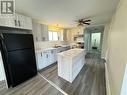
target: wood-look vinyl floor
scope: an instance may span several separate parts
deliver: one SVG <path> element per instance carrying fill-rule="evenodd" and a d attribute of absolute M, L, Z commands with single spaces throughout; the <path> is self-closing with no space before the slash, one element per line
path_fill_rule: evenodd
<path fill-rule="evenodd" d="M 7 89 L 5 83 L 6 82 L 0 82 L 0 95 L 64 95 L 56 89 L 48 83 L 48 82 L 38 75 L 37 76 L 29 80 L 14 88 Z"/>
<path fill-rule="evenodd" d="M 76 78 L 73 82 L 72 84 L 63 79 L 58 76 L 57 69 L 57 64 L 52 65 L 45 69 L 39 72 L 44 76 L 46 76 L 44 77 L 51 81 L 58 86 L 63 90 L 70 95 L 106 95 L 106 91 L 105 74 L 105 68 L 104 61 L 101 59 L 99 54 L 87 54 L 86 59 L 85 65 L 84 66 L 77 77 Z"/>

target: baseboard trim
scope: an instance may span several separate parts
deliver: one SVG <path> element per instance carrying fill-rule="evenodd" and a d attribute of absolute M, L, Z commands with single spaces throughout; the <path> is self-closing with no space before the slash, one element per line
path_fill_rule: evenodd
<path fill-rule="evenodd" d="M 105 95 L 111 95 L 111 90 L 109 80 L 109 72 L 108 71 L 106 61 L 105 63 L 105 74 L 106 86 L 106 92 L 107 94 Z"/>

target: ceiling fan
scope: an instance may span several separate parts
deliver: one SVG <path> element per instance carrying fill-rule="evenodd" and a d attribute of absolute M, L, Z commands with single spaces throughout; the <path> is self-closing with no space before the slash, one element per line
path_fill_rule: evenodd
<path fill-rule="evenodd" d="M 90 21 L 92 20 L 88 19 L 83 18 L 85 19 L 80 19 L 77 21 L 76 21 L 78 25 L 79 26 L 90 25 Z"/>

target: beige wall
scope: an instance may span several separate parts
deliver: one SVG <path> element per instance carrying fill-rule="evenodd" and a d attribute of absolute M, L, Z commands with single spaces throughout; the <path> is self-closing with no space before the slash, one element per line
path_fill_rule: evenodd
<path fill-rule="evenodd" d="M 112 95 L 120 95 L 122 85 L 123 77 L 125 69 L 125 67 L 127 60 L 127 0 L 121 0 L 117 8 L 116 14 L 113 16 L 115 17 L 113 17 L 108 36 L 108 43 L 106 47 L 105 47 L 107 52 L 108 50 L 107 59 L 107 66 L 109 74 L 109 78 L 111 89 L 111 91 Z"/>
<path fill-rule="evenodd" d="M 6 80 L 5 79 L 5 75 L 3 63 L 1 52 L 0 50 L 0 81 Z"/>
<path fill-rule="evenodd" d="M 103 59 L 107 59 L 108 47 L 108 42 L 107 38 L 108 40 L 108 35 L 110 27 L 110 24 L 106 24 L 104 30 L 103 35 L 102 48 L 101 56 Z"/>

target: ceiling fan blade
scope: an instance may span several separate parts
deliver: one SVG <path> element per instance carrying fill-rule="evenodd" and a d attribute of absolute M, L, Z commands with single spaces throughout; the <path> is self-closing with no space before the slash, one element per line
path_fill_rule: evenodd
<path fill-rule="evenodd" d="M 90 23 L 89 23 L 85 23 L 83 24 L 90 25 Z"/>
<path fill-rule="evenodd" d="M 84 20 L 84 22 L 90 22 L 92 20 Z"/>

